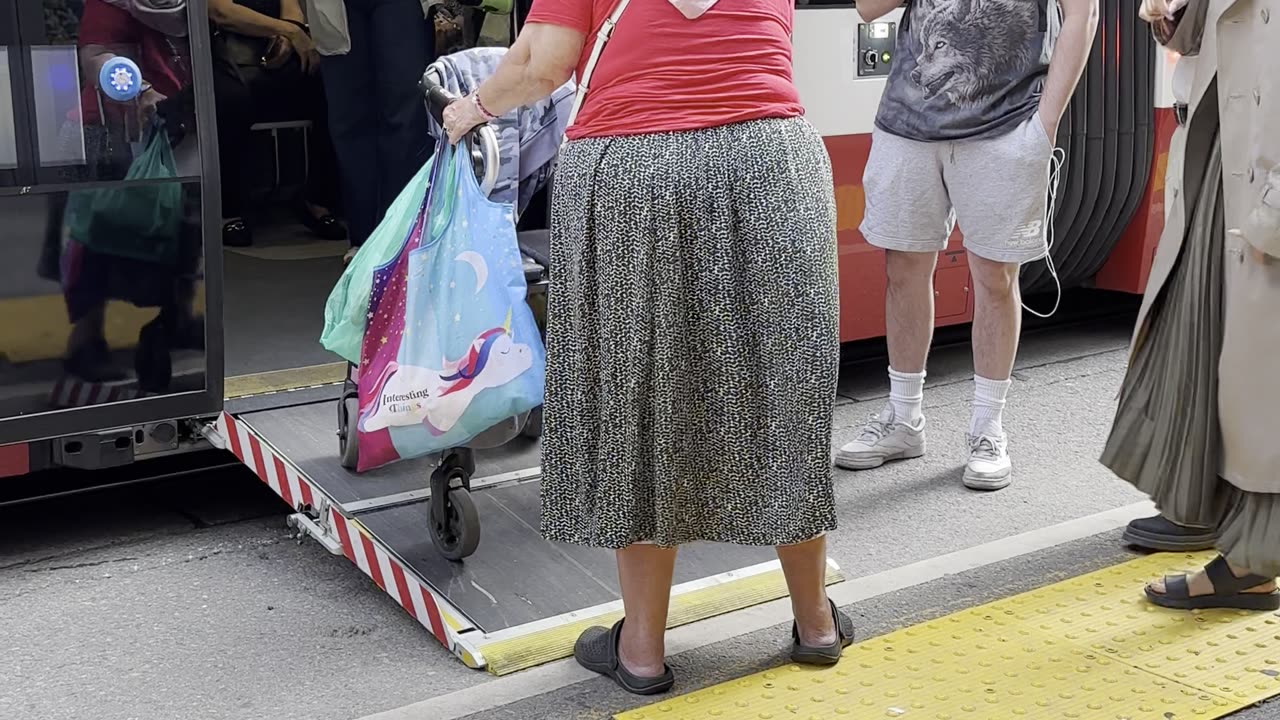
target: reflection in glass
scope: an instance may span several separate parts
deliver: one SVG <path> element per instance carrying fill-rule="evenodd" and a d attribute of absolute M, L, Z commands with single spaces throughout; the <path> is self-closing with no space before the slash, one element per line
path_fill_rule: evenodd
<path fill-rule="evenodd" d="M 66 182 L 122 179 L 134 169 L 134 158 L 143 153 L 154 126 L 162 125 L 171 137 L 177 177 L 195 179 L 200 174 L 185 2 L 83 0 L 75 45 L 40 46 L 57 57 L 46 58 L 43 75 L 33 72 L 37 93 L 51 92 L 49 118 L 39 117 L 42 167 L 57 167 L 42 175 L 42 182 Z M 128 65 L 128 76 L 118 74 L 122 65 Z"/>
<path fill-rule="evenodd" d="M 17 141 L 10 71 L 9 52 L 7 47 L 0 46 L 0 170 L 11 170 L 17 168 Z"/>
<path fill-rule="evenodd" d="M 0 418 L 205 389 L 206 370 L 199 184 L 174 182 L 111 184 L 67 193 L 0 197 L 0 215 L 18 231 L 6 237 L 6 262 L 0 265 Z"/>
<path fill-rule="evenodd" d="M 86 159 L 83 129 L 78 121 L 81 92 L 78 51 L 74 46 L 36 46 L 31 48 L 31 75 L 33 80 L 36 122 L 40 163 L 43 167 L 52 167 L 83 164 Z"/>

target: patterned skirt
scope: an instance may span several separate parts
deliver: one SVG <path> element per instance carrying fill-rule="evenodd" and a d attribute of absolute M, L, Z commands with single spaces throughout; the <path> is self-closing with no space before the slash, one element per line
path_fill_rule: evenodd
<path fill-rule="evenodd" d="M 562 148 L 553 197 L 542 496 L 542 532 L 548 540 L 615 549 L 643 541 L 669 547 L 697 541 L 774 545 L 803 542 L 835 527 L 830 448 L 839 354 L 835 209 L 830 162 L 820 137 L 803 118 L 755 121 L 693 132 L 578 140 Z"/>
<path fill-rule="evenodd" d="M 1133 357 L 1122 386 L 1119 408 L 1101 460 L 1112 471 L 1149 495 L 1165 517 L 1181 525 L 1218 529 L 1218 549 L 1234 564 L 1263 575 L 1280 576 L 1280 495 L 1241 491 L 1219 475 L 1222 456 L 1218 415 L 1218 363 L 1223 341 L 1223 265 L 1225 257 L 1221 148 L 1215 141 L 1177 263 L 1150 314 L 1146 336 Z"/>

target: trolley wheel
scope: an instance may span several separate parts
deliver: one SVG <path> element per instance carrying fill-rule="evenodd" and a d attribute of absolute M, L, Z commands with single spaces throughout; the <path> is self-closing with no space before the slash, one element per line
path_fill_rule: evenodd
<path fill-rule="evenodd" d="M 431 514 L 430 529 L 431 538 L 438 552 L 448 560 L 459 561 L 475 553 L 480 541 L 480 520 L 476 506 L 469 490 L 458 486 L 439 496 L 433 494 L 431 501 L 433 506 Z M 437 508 L 437 503 L 443 506 Z"/>
<path fill-rule="evenodd" d="M 538 439 L 542 437 L 543 431 L 543 407 L 539 406 L 531 411 L 521 432 L 524 437 L 531 439 Z"/>
<path fill-rule="evenodd" d="M 355 470 L 358 465 L 358 444 L 356 434 L 355 420 L 359 413 L 359 401 L 357 396 L 351 395 L 344 395 L 340 401 L 338 411 L 339 417 L 338 434 L 341 466 L 349 470 Z"/>

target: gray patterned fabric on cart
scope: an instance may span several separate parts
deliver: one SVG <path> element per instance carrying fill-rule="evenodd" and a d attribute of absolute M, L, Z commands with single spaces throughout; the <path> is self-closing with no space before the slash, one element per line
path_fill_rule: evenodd
<path fill-rule="evenodd" d="M 497 183 L 489 197 L 495 201 L 514 203 L 518 214 L 523 212 L 534 194 L 544 185 L 552 173 L 576 90 L 575 84 L 571 81 L 556 90 L 549 98 L 510 112 L 491 123 L 498 137 L 501 161 Z M 431 66 L 438 69 L 443 88 L 455 95 L 469 94 L 494 72 L 505 53 L 505 48 L 479 47 L 441 57 Z"/>

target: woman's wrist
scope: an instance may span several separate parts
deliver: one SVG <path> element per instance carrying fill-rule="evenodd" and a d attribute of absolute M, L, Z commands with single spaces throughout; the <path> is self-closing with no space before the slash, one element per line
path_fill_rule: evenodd
<path fill-rule="evenodd" d="M 488 110 L 480 98 L 479 89 L 470 94 L 470 99 L 478 116 L 482 118 L 485 122 L 496 120 L 498 116 Z"/>
<path fill-rule="evenodd" d="M 289 41 L 292 45 L 296 46 L 309 35 L 305 28 L 305 25 L 282 19 L 277 21 L 280 25 L 277 34 Z"/>

